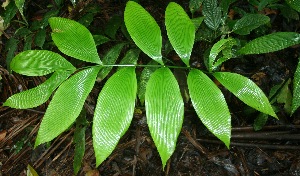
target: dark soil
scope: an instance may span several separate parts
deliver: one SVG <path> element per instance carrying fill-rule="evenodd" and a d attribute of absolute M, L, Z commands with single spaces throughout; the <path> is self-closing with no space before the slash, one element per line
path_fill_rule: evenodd
<path fill-rule="evenodd" d="M 90 123 L 86 131 L 86 150 L 79 175 L 95 176 L 99 175 L 108 176 L 126 176 L 132 175 L 141 176 L 154 175 L 185 176 L 206 175 L 210 176 L 231 175 L 255 175 L 259 176 L 300 175 L 300 115 L 299 110 L 291 117 L 285 112 L 282 104 L 278 104 L 278 120 L 269 118 L 265 127 L 256 133 L 253 129 L 254 120 L 259 113 L 247 113 L 248 107 L 223 88 L 223 90 L 232 116 L 232 137 L 231 144 L 229 149 L 211 134 L 200 121 L 193 109 L 190 101 L 185 104 L 185 117 L 182 130 L 177 142 L 177 148 L 164 169 L 157 151 L 149 132 L 146 121 L 144 107 L 137 102 L 136 111 L 134 118 L 128 131 L 122 138 L 113 153 L 96 169 L 93 147 L 91 131 L 93 111 L 98 94 L 104 84 L 105 80 L 96 84 L 85 104 L 87 111 L 87 119 Z M 4 35 L 0 36 L 0 74 L 2 78 L 0 82 L 0 175 L 26 175 L 28 163 L 36 170 L 39 175 L 51 176 L 62 175 L 74 175 L 73 170 L 74 146 L 73 142 L 74 126 L 50 143 L 42 145 L 33 150 L 33 146 L 39 125 L 49 102 L 34 109 L 19 110 L 1 106 L 9 96 L 40 84 L 45 81 L 47 77 L 28 77 L 9 72 L 6 63 L 7 52 L 5 48 L 6 43 L 10 37 L 14 36 L 15 31 L 20 27 L 20 23 L 12 23 Z M 222 70 L 239 73 L 255 81 L 267 95 L 273 86 L 293 77 L 300 53 L 299 45 L 278 52 L 262 55 L 250 56 L 243 58 L 231 60 L 222 65 Z M 99 6 L 101 11 L 96 14 L 89 28 L 93 34 L 103 30 L 112 15 L 123 13 L 126 2 L 122 1 L 89 0 L 78 4 L 72 12 L 68 11 L 68 6 L 72 6 L 70 1 L 65 1 L 59 11 L 59 16 L 66 17 L 76 20 L 81 18 L 91 6 Z M 34 1 L 28 0 L 26 4 L 26 16 L 30 24 L 36 20 L 40 20 L 49 10 L 46 5 L 56 4 L 52 1 Z M 154 17 L 163 30 L 164 22 L 164 11 L 169 1 L 160 1 L 153 2 L 145 0 L 141 3 Z M 297 30 L 299 25 L 299 21 L 293 21 L 290 26 L 286 27 L 286 19 L 279 15 L 270 14 L 272 18 L 277 20 L 272 26 L 274 31 Z M 191 63 L 199 68 L 204 68 L 202 58 L 203 48 L 206 44 L 202 42 L 197 42 L 194 47 Z M 100 55 L 104 54 L 113 44 L 104 44 L 99 51 Z M 180 62 L 173 51 L 168 55 L 175 63 Z M 188 12 L 188 1 L 178 1 Z M 21 41 L 15 54 L 22 51 L 24 41 Z M 149 59 L 142 55 L 141 64 L 146 63 Z M 118 39 L 125 40 L 121 33 Z M 18 13 L 16 19 L 23 20 Z M 51 33 L 48 27 L 46 32 Z M 54 46 L 52 50 L 57 51 Z M 50 37 L 47 42 L 51 42 Z"/>

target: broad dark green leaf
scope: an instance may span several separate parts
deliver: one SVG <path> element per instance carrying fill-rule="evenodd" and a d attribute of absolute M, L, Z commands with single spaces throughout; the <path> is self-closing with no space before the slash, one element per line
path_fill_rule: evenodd
<path fill-rule="evenodd" d="M 255 131 L 261 130 L 266 123 L 268 119 L 268 115 L 264 113 L 260 113 L 256 119 L 254 121 L 253 127 Z"/>
<path fill-rule="evenodd" d="M 153 17 L 141 6 L 137 3 L 132 1 L 128 1 L 126 5 L 126 6 L 124 14 L 124 19 L 126 27 L 131 37 L 137 46 L 146 54 L 151 58 L 163 65 L 162 57 L 161 53 L 162 45 L 162 40 L 161 31 L 158 25 L 155 21 Z"/>
<path fill-rule="evenodd" d="M 266 23 L 270 22 L 270 18 L 268 16 L 260 14 L 247 14 L 237 21 L 233 27 L 233 32 L 240 35 L 246 35 L 250 34 L 251 31 L 257 28 L 262 25 L 266 24 Z"/>
<path fill-rule="evenodd" d="M 40 29 L 37 33 L 34 40 L 35 45 L 41 48 L 43 48 L 44 42 L 45 42 L 46 34 L 46 30 L 44 29 Z"/>
<path fill-rule="evenodd" d="M 182 7 L 176 3 L 172 2 L 167 6 L 165 14 L 165 23 L 169 40 L 176 52 L 182 60 L 188 67 L 191 54 L 193 47 L 195 36 L 195 27 L 193 23 Z"/>
<path fill-rule="evenodd" d="M 112 152 L 115 148 L 118 142 L 127 130 L 130 124 L 133 117 L 137 87 L 137 83 L 135 71 L 135 67 L 129 67 L 120 70 L 110 77 L 101 91 L 98 98 L 94 116 L 92 131 L 93 135 L 93 143 L 96 159 L 96 166 L 99 166 Z"/>
<path fill-rule="evenodd" d="M 204 21 L 206 25 L 210 28 L 214 30 L 217 30 L 221 22 L 221 8 L 217 6 L 217 0 L 205 0 L 203 3 L 203 7 L 202 12 L 205 17 Z"/>
<path fill-rule="evenodd" d="M 50 103 L 42 120 L 35 143 L 35 147 L 43 143 L 50 141 L 69 128 L 69 127 L 75 120 L 78 116 L 88 95 L 92 89 L 94 85 L 97 74 L 100 69 L 99 65 L 94 67 L 88 68 L 77 73 L 73 76 L 61 84 L 54 95 Z"/>
<path fill-rule="evenodd" d="M 268 99 L 263 92 L 254 82 L 247 78 L 241 75 L 235 73 L 225 72 L 217 72 L 213 74 L 216 79 L 226 88 L 242 101 L 249 106 L 261 112 L 265 113 L 274 117 L 277 118 L 277 117 L 270 104 Z"/>
<path fill-rule="evenodd" d="M 295 10 L 299 12 L 300 12 L 300 1 L 298 0 L 285 0 L 287 4 Z"/>
<path fill-rule="evenodd" d="M 32 49 L 33 35 L 34 34 L 31 34 L 24 37 L 25 44 L 24 42 L 24 44 L 23 51 L 30 50 Z"/>
<path fill-rule="evenodd" d="M 20 53 L 16 56 L 15 56 L 11 62 L 10 66 L 12 70 L 20 74 L 28 76 L 40 76 L 48 74 L 55 71 L 68 70 L 75 71 L 75 67 L 59 54 L 50 51 L 44 50 L 29 50 Z"/>
<path fill-rule="evenodd" d="M 6 10 L 4 12 L 4 18 L 3 16 L 4 22 L 4 26 L 7 26 L 11 21 L 16 14 L 18 10 L 17 5 L 16 7 L 15 3 L 10 3 L 6 6 Z"/>
<path fill-rule="evenodd" d="M 75 21 L 64 18 L 56 17 L 51 17 L 49 21 L 52 31 L 51 35 L 53 40 L 55 44 L 61 52 L 67 55 L 83 61 L 99 64 L 101 64 L 101 62 L 97 52 L 96 46 L 92 36 L 88 29 L 79 23 Z"/>
<path fill-rule="evenodd" d="M 79 116 L 76 120 L 76 128 L 74 132 L 73 143 L 75 143 L 75 147 L 74 156 L 73 167 L 74 173 L 76 176 L 79 170 L 80 170 L 82 161 L 85 151 L 85 134 L 87 122 L 86 117 L 86 112 L 83 108 Z"/>
<path fill-rule="evenodd" d="M 173 153 L 175 149 L 178 136 L 182 127 L 183 118 L 184 110 L 184 105 L 183 100 L 181 96 L 179 87 L 176 79 L 169 68 L 160 68 L 155 71 L 152 75 L 147 85 L 145 97 L 145 102 L 147 121 L 151 135 L 159 153 L 162 161 L 163 169 L 165 166 L 167 161 Z"/>
<path fill-rule="evenodd" d="M 93 38 L 95 42 L 96 46 L 103 44 L 109 41 L 110 41 L 110 39 L 102 35 L 93 35 Z"/>
<path fill-rule="evenodd" d="M 138 96 L 141 104 L 143 105 L 145 100 L 146 87 L 149 80 L 152 74 L 157 68 L 155 67 L 145 67 L 142 72 L 140 78 L 138 85 Z M 155 61 L 151 60 L 148 64 L 149 65 L 156 65 L 157 63 Z"/>
<path fill-rule="evenodd" d="M 205 18 L 206 17 L 196 17 L 198 18 L 193 18 L 191 19 L 194 24 L 195 28 L 195 31 L 197 31 L 200 26 Z"/>
<path fill-rule="evenodd" d="M 19 93 L 15 94 L 8 98 L 4 104 L 4 106 L 7 106 L 18 109 L 24 109 L 36 107 L 46 102 L 49 98 L 54 90 L 73 73 L 70 71 L 62 71 L 60 72 L 54 72 L 52 76 L 43 83 L 36 87 Z"/>
<path fill-rule="evenodd" d="M 111 48 L 106 54 L 103 59 L 103 63 L 104 65 L 108 65 L 115 64 L 116 61 L 119 56 L 122 49 L 125 45 L 124 43 L 120 43 Z M 103 67 L 98 74 L 97 79 L 99 81 L 104 79 L 112 69 L 114 67 L 110 66 L 105 66 L 107 67 Z"/>
<path fill-rule="evenodd" d="M 113 15 L 115 16 L 112 16 L 108 23 L 106 24 L 105 29 L 105 34 L 110 37 L 110 38 L 115 39 L 116 34 L 118 29 L 120 28 L 122 24 L 122 20 L 121 16 L 117 15 Z"/>
<path fill-rule="evenodd" d="M 300 104 L 300 61 L 299 59 L 298 65 L 296 71 L 294 75 L 293 86 L 293 95 L 292 106 L 292 110 L 291 115 L 299 108 Z"/>
<path fill-rule="evenodd" d="M 14 56 L 16 49 L 17 51 L 17 48 L 19 40 L 15 39 L 16 38 L 11 37 L 8 41 L 5 46 L 5 50 L 7 53 L 6 58 L 6 62 L 9 72 L 11 72 L 11 70 L 10 66 L 11 62 L 15 55 Z"/>
<path fill-rule="evenodd" d="M 276 51 L 295 45 L 300 43 L 300 35 L 299 33 L 291 32 L 277 32 L 257 38 L 249 42 L 242 48 L 238 51 L 241 54 L 256 54 L 267 53 Z"/>
<path fill-rule="evenodd" d="M 199 70 L 194 69 L 189 72 L 188 78 L 188 86 L 191 99 L 193 105 L 195 109 L 198 116 L 205 126 L 229 148 L 230 143 L 231 131 L 231 118 L 229 110 L 224 97 L 221 91 L 209 77 Z"/>
<path fill-rule="evenodd" d="M 222 0 L 220 3 L 220 7 L 223 13 L 223 16 L 227 16 L 229 7 L 230 7 L 230 5 L 236 1 L 238 0 Z"/>

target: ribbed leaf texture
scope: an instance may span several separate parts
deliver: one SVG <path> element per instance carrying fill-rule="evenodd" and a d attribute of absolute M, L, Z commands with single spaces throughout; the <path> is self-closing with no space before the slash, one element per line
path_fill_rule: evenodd
<path fill-rule="evenodd" d="M 49 98 L 54 90 L 73 73 L 71 72 L 66 71 L 62 71 L 60 72 L 54 72 L 52 76 L 47 80 L 45 82 L 34 88 L 15 94 L 8 98 L 4 104 L 4 106 L 7 106 L 18 109 L 24 109 L 36 107 L 46 102 Z"/>
<path fill-rule="evenodd" d="M 203 7 L 202 12 L 205 17 L 204 21 L 206 25 L 210 28 L 214 30 L 217 30 L 221 22 L 221 8 L 217 6 L 217 0 L 204 0 L 203 5 Z"/>
<path fill-rule="evenodd" d="M 106 54 L 103 59 L 103 63 L 104 65 L 108 65 L 115 64 L 115 63 L 119 56 L 121 51 L 125 44 L 124 43 L 120 43 L 111 48 Z M 103 80 L 109 73 L 111 71 L 113 67 L 103 67 L 100 71 L 97 78 L 99 80 Z"/>
<path fill-rule="evenodd" d="M 300 12 L 300 1 L 298 0 L 285 0 L 287 4 L 295 10 L 299 12 Z"/>
<path fill-rule="evenodd" d="M 165 14 L 165 23 L 168 37 L 174 49 L 179 56 L 186 65 L 189 66 L 189 62 L 191 54 L 193 47 L 195 36 L 195 28 L 194 24 L 181 6 L 176 3 L 172 2 L 167 6 Z"/>
<path fill-rule="evenodd" d="M 292 107 L 292 111 L 291 115 L 299 108 L 300 104 L 300 62 L 299 60 L 298 65 L 296 71 L 294 75 L 293 86 L 293 92 Z"/>
<path fill-rule="evenodd" d="M 10 67 L 12 70 L 20 74 L 28 76 L 40 76 L 48 74 L 53 72 L 56 71 L 66 70 L 75 71 L 76 68 L 64 58 L 60 55 L 56 53 L 50 51 L 44 50 L 30 50 L 19 53 L 17 56 L 15 56 L 11 62 Z"/>
<path fill-rule="evenodd" d="M 257 38 L 249 42 L 242 48 L 238 51 L 241 54 L 256 54 L 272 52 L 276 51 L 295 45 L 300 43 L 300 35 L 299 33 L 291 32 L 277 32 L 275 33 L 274 33 Z"/>
<path fill-rule="evenodd" d="M 173 153 L 175 149 L 178 136 L 182 127 L 183 118 L 184 110 L 184 105 L 183 100 L 181 96 L 179 87 L 175 77 L 172 73 L 169 68 L 160 68 L 153 73 L 147 85 L 145 97 L 145 102 L 147 121 L 151 135 L 157 148 L 161 158 L 163 167 L 165 166 L 167 161 Z"/>
<path fill-rule="evenodd" d="M 49 19 L 49 23 L 52 30 L 52 34 L 51 35 L 53 40 L 55 44 L 61 52 L 67 55 L 83 61 L 99 64 L 101 64 L 101 61 L 98 55 L 95 43 L 91 34 L 88 29 L 79 23 L 75 21 L 69 19 L 57 17 L 53 17 Z"/>
<path fill-rule="evenodd" d="M 96 166 L 99 166 L 112 152 L 120 139 L 124 134 L 127 130 L 130 124 L 133 117 L 135 102 L 137 87 L 137 83 L 135 71 L 135 68 L 129 67 L 120 70 L 113 75 L 106 83 L 99 95 L 95 111 L 93 123 L 93 143 L 96 159 Z"/>
<path fill-rule="evenodd" d="M 126 6 L 124 14 L 124 19 L 126 27 L 131 37 L 137 46 L 146 54 L 151 58 L 163 65 L 162 57 L 161 52 L 162 44 L 162 40 L 161 31 L 158 25 L 155 21 L 153 17 L 141 6 L 137 3 L 133 1 L 128 1 L 126 5 Z"/>
<path fill-rule="evenodd" d="M 217 72 L 213 74 L 216 79 L 226 88 L 242 101 L 249 106 L 259 111 L 277 118 L 277 117 L 270 104 L 268 99 L 263 92 L 254 82 L 247 78 L 241 75 L 235 73 L 223 72 Z"/>
<path fill-rule="evenodd" d="M 194 69 L 189 72 L 188 78 L 188 86 L 191 100 L 194 107 L 198 116 L 204 125 L 229 148 L 230 143 L 231 129 L 231 118 L 229 110 L 224 97 L 221 91 L 209 77 L 199 70 Z"/>
<path fill-rule="evenodd" d="M 50 141 L 66 130 L 69 126 L 73 123 L 80 113 L 83 105 L 88 95 L 92 89 L 94 85 L 97 74 L 101 68 L 98 65 L 97 67 L 93 67 L 80 71 L 63 83 L 60 86 L 54 95 L 52 100 L 49 105 L 44 116 L 39 129 L 35 144 L 35 147 L 43 143 Z"/>
<path fill-rule="evenodd" d="M 266 24 L 266 23 L 270 22 L 270 18 L 268 16 L 260 14 L 247 14 L 237 21 L 233 27 L 233 32 L 240 35 L 246 35 L 250 34 L 251 31 L 257 28 L 262 25 Z"/>

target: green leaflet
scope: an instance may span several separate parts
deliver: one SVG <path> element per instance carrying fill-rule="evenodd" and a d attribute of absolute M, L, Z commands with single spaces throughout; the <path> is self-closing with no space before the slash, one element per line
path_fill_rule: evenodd
<path fill-rule="evenodd" d="M 137 87 L 137 83 L 135 71 L 135 67 L 129 67 L 120 70 L 111 77 L 108 80 L 100 93 L 98 98 L 93 121 L 92 134 L 93 132 L 93 143 L 96 159 L 96 166 L 99 166 L 112 152 L 120 139 L 124 134 L 127 130 L 130 124 L 133 117 L 135 102 Z"/>
<path fill-rule="evenodd" d="M 155 71 L 152 75 L 147 85 L 145 97 L 145 102 L 147 121 L 151 135 L 157 148 L 161 158 L 164 169 L 167 161 L 173 153 L 175 149 L 177 138 L 179 134 L 182 127 L 183 118 L 184 110 L 184 105 L 183 100 L 181 96 L 180 90 L 176 79 L 169 68 L 160 68 Z"/>
<path fill-rule="evenodd" d="M 238 51 L 241 54 L 258 54 L 272 52 L 276 51 L 295 45 L 300 43 L 300 35 L 299 33 L 291 32 L 278 32 L 274 33 L 257 38 L 251 41 Z"/>
<path fill-rule="evenodd" d="M 16 55 L 13 59 L 10 64 L 10 68 L 14 71 L 20 74 L 28 76 L 40 76 L 48 74 L 55 71 L 62 71 L 66 70 L 75 71 L 76 68 L 64 58 L 60 55 L 56 53 L 50 51 L 44 50 L 30 50 L 19 53 L 17 56 Z"/>
<path fill-rule="evenodd" d="M 121 51 L 125 44 L 124 43 L 120 43 L 111 48 L 106 54 L 103 59 L 103 63 L 104 65 L 108 65 L 115 64 L 116 61 L 119 56 Z M 103 80 L 109 73 L 112 69 L 114 67 L 110 66 L 112 67 L 103 67 L 98 74 L 97 79 L 98 80 Z"/>
<path fill-rule="evenodd" d="M 96 66 L 81 71 L 77 73 L 73 76 L 60 85 L 53 97 L 48 107 L 41 123 L 35 143 L 35 147 L 43 143 L 50 141 L 66 130 L 75 120 L 78 116 L 87 97 L 94 85 L 97 74 L 100 70 L 100 66 Z"/>
<path fill-rule="evenodd" d="M 270 22 L 270 18 L 268 16 L 260 14 L 247 14 L 237 21 L 233 27 L 233 32 L 240 35 L 246 35 L 250 34 L 251 31 L 257 28 L 262 25 L 266 24 L 266 23 Z"/>
<path fill-rule="evenodd" d="M 265 125 L 268 119 L 268 115 L 264 113 L 260 113 L 256 119 L 254 121 L 253 127 L 255 131 L 258 131 L 262 129 Z"/>
<path fill-rule="evenodd" d="M 79 23 L 75 21 L 64 18 L 56 17 L 52 17 L 49 19 L 49 23 L 52 30 L 52 34 L 51 35 L 53 40 L 55 44 L 61 52 L 67 55 L 83 61 L 99 64 L 101 64 L 101 61 L 98 55 L 95 43 L 91 34 L 88 29 Z"/>
<path fill-rule="evenodd" d="M 296 71 L 294 75 L 293 86 L 293 93 L 292 106 L 292 110 L 291 115 L 299 108 L 300 104 L 300 61 L 299 59 L 298 65 Z"/>
<path fill-rule="evenodd" d="M 49 98 L 54 90 L 64 81 L 74 72 L 72 71 L 63 71 L 59 72 L 54 72 L 52 76 L 47 80 L 45 82 L 34 88 L 15 94 L 8 98 L 4 104 L 4 106 L 7 106 L 18 109 L 24 109 L 36 107 L 46 102 Z"/>
<path fill-rule="evenodd" d="M 205 126 L 216 136 L 225 143 L 225 145 L 229 148 L 231 132 L 231 118 L 229 110 L 224 97 L 221 91 L 214 83 L 209 77 L 199 70 L 194 69 L 189 72 L 188 78 L 188 86 L 191 100 L 194 107 L 198 116 Z"/>
<path fill-rule="evenodd" d="M 295 10 L 299 12 L 300 12 L 300 1 L 298 0 L 285 0 L 287 4 Z"/>
<path fill-rule="evenodd" d="M 220 58 L 221 61 L 215 64 L 217 57 L 219 53 L 220 52 L 225 49 L 229 47 L 230 49 L 236 42 L 233 38 L 229 38 L 227 39 L 222 39 L 215 43 L 211 49 L 209 56 L 208 67 L 209 72 L 211 72 L 218 66 L 223 62 L 220 62 L 227 59 L 228 58 L 224 59 Z"/>
<path fill-rule="evenodd" d="M 137 46 L 146 54 L 151 58 L 153 59 L 162 65 L 163 65 L 162 57 L 161 52 L 162 44 L 162 40 L 161 31 L 158 25 L 155 21 L 153 17 L 141 6 L 135 2 L 133 1 L 128 1 L 126 5 L 126 6 L 124 14 L 124 19 L 126 27 L 131 37 Z"/>
<path fill-rule="evenodd" d="M 138 96 L 141 104 L 144 105 L 146 89 L 147 84 L 152 74 L 157 68 L 153 67 L 145 67 L 142 72 L 140 78 L 138 85 Z M 149 65 L 153 65 L 158 64 L 154 61 L 152 60 L 147 64 Z"/>
<path fill-rule="evenodd" d="M 193 23 L 182 7 L 176 3 L 172 2 L 167 6 L 165 14 L 165 23 L 169 40 L 176 52 L 182 60 L 188 67 L 191 54 L 193 47 L 195 36 L 195 27 Z"/>
<path fill-rule="evenodd" d="M 118 29 L 121 27 L 122 23 L 122 17 L 118 15 L 114 15 L 114 17 L 113 15 L 107 24 L 106 23 L 105 30 L 105 34 L 110 37 L 110 38 L 115 39 L 116 34 Z"/>
<path fill-rule="evenodd" d="M 26 24 L 28 24 L 23 12 L 23 11 L 25 0 L 15 0 L 15 4 L 17 7 L 22 17 Z"/>
<path fill-rule="evenodd" d="M 189 3 L 189 7 L 190 11 L 192 14 L 198 10 L 199 10 L 202 4 L 202 2 L 205 0 L 190 0 Z"/>
<path fill-rule="evenodd" d="M 241 75 L 235 73 L 225 72 L 217 72 L 213 74 L 216 79 L 226 88 L 242 101 L 249 106 L 261 112 L 265 113 L 274 117 L 277 118 L 277 117 L 270 104 L 268 99 L 263 92 L 254 82 L 247 78 Z"/>
<path fill-rule="evenodd" d="M 203 15 L 202 17 L 193 18 L 190 20 L 194 23 L 195 29 L 196 32 L 200 26 L 205 18 Z"/>
<path fill-rule="evenodd" d="M 217 6 L 217 0 L 205 0 L 203 3 L 203 7 L 202 12 L 205 17 L 204 21 L 207 26 L 212 29 L 216 31 L 218 28 L 221 22 L 221 8 Z"/>
<path fill-rule="evenodd" d="M 110 41 L 110 39 L 102 35 L 93 35 L 93 38 L 95 42 L 96 47 L 97 46 L 103 44 L 109 41 Z"/>

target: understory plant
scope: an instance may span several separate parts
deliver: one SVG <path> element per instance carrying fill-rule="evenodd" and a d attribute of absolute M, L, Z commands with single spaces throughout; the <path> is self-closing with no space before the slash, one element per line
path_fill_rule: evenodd
<path fill-rule="evenodd" d="M 126 6 L 124 14 L 124 21 L 129 34 L 138 48 L 156 62 L 159 65 L 151 65 L 156 68 L 147 74 L 149 79 L 142 84 L 137 84 L 136 70 L 139 50 L 135 49 L 129 50 L 121 62 L 118 70 L 107 80 L 98 97 L 94 115 L 92 129 L 93 143 L 96 159 L 96 166 L 100 165 L 112 152 L 121 138 L 128 129 L 133 117 L 138 88 L 140 97 L 145 97 L 145 105 L 147 122 L 151 135 L 160 155 L 163 168 L 175 149 L 178 136 L 181 130 L 184 116 L 184 103 L 178 83 L 172 71 L 179 68 L 175 66 L 166 65 L 162 55 L 162 37 L 160 28 L 152 16 L 141 6 L 137 2 L 129 1 Z M 70 57 L 89 63 L 86 67 L 76 68 L 60 54 L 45 50 L 30 50 L 22 52 L 13 58 L 10 67 L 14 72 L 28 76 L 41 76 L 53 73 L 44 83 L 32 89 L 11 96 L 3 105 L 14 108 L 23 109 L 37 107 L 45 102 L 54 94 L 41 123 L 35 143 L 35 147 L 41 144 L 52 140 L 71 126 L 79 115 L 87 97 L 93 88 L 97 78 L 105 78 L 114 65 L 115 60 L 111 61 L 109 56 L 101 61 L 93 37 L 87 28 L 75 21 L 57 17 L 53 17 L 48 20 L 52 31 L 52 40 L 60 51 Z M 219 40 L 211 47 L 206 62 L 207 71 L 190 67 L 190 57 L 194 46 L 196 29 L 201 23 L 203 19 L 190 19 L 182 7 L 176 3 L 172 2 L 167 7 L 165 13 L 165 24 L 168 38 L 172 46 L 185 65 L 184 69 L 188 72 L 187 84 L 192 104 L 201 122 L 218 138 L 229 148 L 231 132 L 231 117 L 229 109 L 223 94 L 214 82 L 214 78 L 247 105 L 261 112 L 276 118 L 277 117 L 264 93 L 253 81 L 239 74 L 219 71 L 219 67 L 226 61 L 237 55 L 258 54 L 276 51 L 300 43 L 300 34 L 293 32 L 277 32 L 257 38 L 243 46 L 236 51 L 234 46 L 238 45 L 237 40 L 229 35 Z M 232 32 L 239 34 L 247 34 L 256 27 L 265 23 L 266 17 L 258 16 L 247 16 L 237 21 L 233 27 Z M 300 106 L 299 93 L 299 67 L 296 72 L 294 92 L 297 96 L 293 104 L 293 112 Z M 205 18 L 206 23 L 215 28 L 215 19 Z M 120 52 L 125 44 L 121 43 L 115 46 L 116 50 Z M 257 17 L 261 18 L 260 23 L 252 19 Z M 143 69 L 149 72 L 149 66 Z M 257 25 L 250 25 L 251 21 Z"/>

